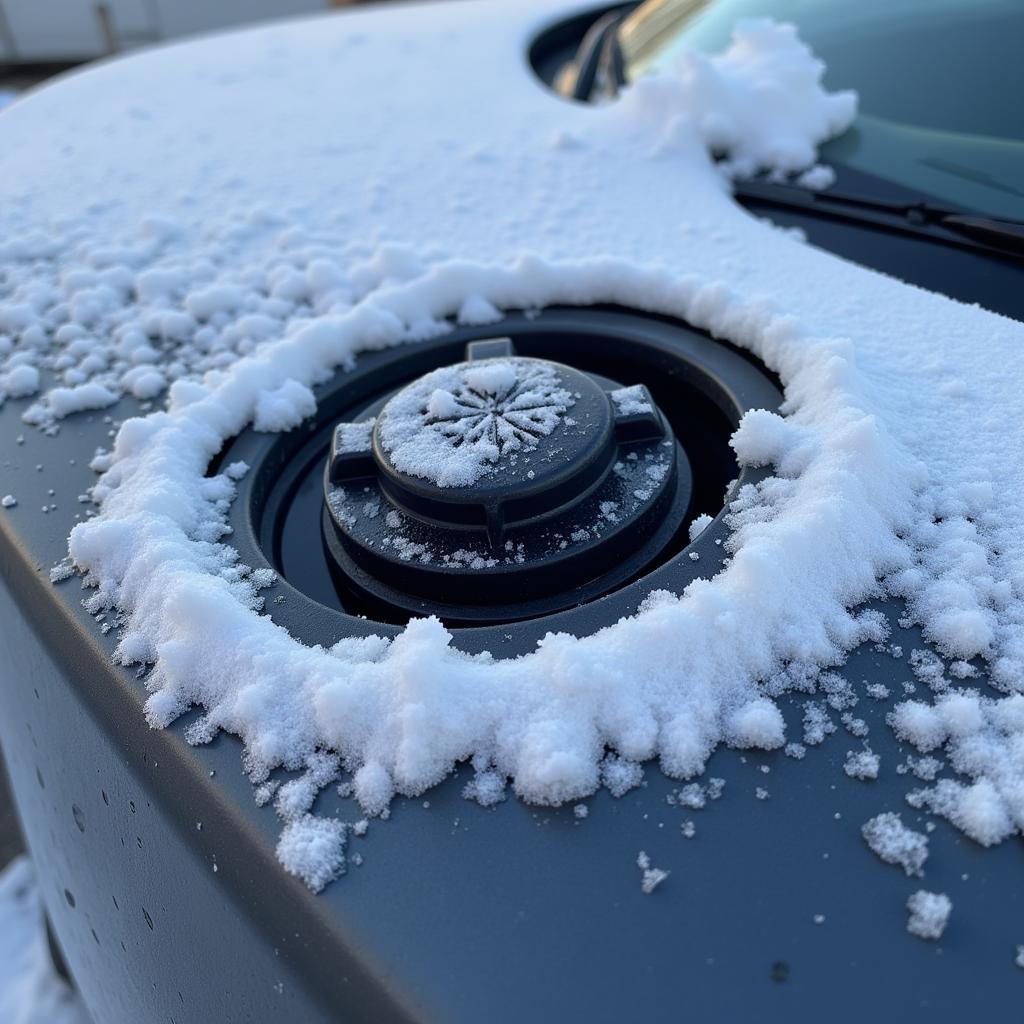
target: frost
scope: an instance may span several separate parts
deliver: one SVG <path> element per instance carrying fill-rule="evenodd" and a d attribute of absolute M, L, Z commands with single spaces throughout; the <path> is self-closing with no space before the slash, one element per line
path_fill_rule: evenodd
<path fill-rule="evenodd" d="M 610 397 L 616 408 L 618 414 L 626 416 L 649 413 L 654 410 L 647 398 L 645 390 L 640 384 L 614 390 L 609 393 Z"/>
<path fill-rule="evenodd" d="M 926 940 L 938 940 L 945 931 L 952 909 L 952 903 L 947 895 L 934 893 L 924 890 L 918 890 L 908 898 L 907 905 L 909 915 L 907 930 L 912 934 Z"/>
<path fill-rule="evenodd" d="M 376 427 L 382 445 L 395 468 L 445 487 L 470 485 L 509 455 L 535 448 L 541 438 L 551 435 L 575 400 L 550 364 L 518 357 L 466 363 L 440 368 L 421 378 L 389 401 Z"/>
<path fill-rule="evenodd" d="M 642 874 L 641 881 L 641 889 L 644 894 L 650 894 L 670 875 L 669 871 L 651 866 L 650 858 L 646 852 L 640 851 L 637 858 L 637 865 L 641 870 Z"/>

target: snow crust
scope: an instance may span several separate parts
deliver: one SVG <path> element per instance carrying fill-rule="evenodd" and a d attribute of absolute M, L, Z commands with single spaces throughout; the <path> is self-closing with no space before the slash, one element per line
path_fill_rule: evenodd
<path fill-rule="evenodd" d="M 345 827 L 309 816 L 316 789 L 340 771 L 367 815 L 384 815 L 395 794 L 419 795 L 467 759 L 481 778 L 469 795 L 487 801 L 505 779 L 524 800 L 572 804 L 602 784 L 627 792 L 649 759 L 680 780 L 699 775 L 716 744 L 774 750 L 788 739 L 775 696 L 820 689 L 832 708 L 849 711 L 848 685 L 830 672 L 857 643 L 885 640 L 886 622 L 860 605 L 883 594 L 901 597 L 941 657 L 916 662 L 919 696 L 894 708 L 893 729 L 924 752 L 944 746 L 954 772 L 917 796 L 981 842 L 997 842 L 1024 826 L 1024 448 L 1021 439 L 1024 327 L 839 261 L 746 214 L 729 199 L 727 178 L 761 168 L 784 174 L 813 167 L 816 144 L 851 121 L 855 100 L 822 91 L 820 67 L 788 27 L 747 22 L 724 56 L 685 55 L 679 72 L 637 82 L 618 102 L 599 109 L 565 105 L 525 77 L 521 49 L 551 5 L 530 1 L 367 12 L 262 28 L 108 63 L 20 100 L 2 118 L 0 373 L 17 391 L 39 370 L 39 394 L 23 418 L 51 434 L 75 411 L 98 409 L 127 393 L 157 406 L 121 424 L 111 450 L 96 453 L 98 515 L 74 528 L 68 552 L 90 586 L 89 610 L 120 609 L 119 662 L 153 662 L 145 714 L 160 728 L 195 704 L 204 710 L 188 737 L 202 743 L 223 728 L 243 738 L 248 774 L 269 800 L 268 774 L 280 766 L 303 773 L 306 784 L 277 798 L 283 863 L 316 889 L 344 868 Z M 502 309 L 601 302 L 673 315 L 751 352 L 781 377 L 787 398 L 782 413 L 750 412 L 732 440 L 739 462 L 772 468 L 766 481 L 742 489 L 728 509 L 727 567 L 678 594 L 652 593 L 636 615 L 588 638 L 549 634 L 533 653 L 515 660 L 461 653 L 436 619 L 414 620 L 397 639 L 347 637 L 329 649 L 302 644 L 259 612 L 265 585 L 230 549 L 227 520 L 236 475 L 204 476 L 210 461 L 241 429 L 294 430 L 316 408 L 312 388 L 366 352 L 436 336 L 456 322 L 491 323 Z M 472 467 L 428 457 L 425 471 L 453 484 L 492 464 L 482 449 Z M 807 703 L 802 743 L 817 744 L 836 728 L 823 702 Z M 965 681 L 982 664 L 996 689 L 981 699 L 947 681 L 944 658 Z M 388 114 L 386 130 L 369 127 L 360 104 L 372 94 Z M 477 383 L 494 398 L 511 377 L 499 364 Z M 442 381 L 422 398 L 437 414 L 457 391 Z M 405 90 L 389 71 L 398 48 L 403 56 Z M 225 47 L 246 86 L 224 74 Z M 887 826 L 880 843 L 907 841 Z"/>

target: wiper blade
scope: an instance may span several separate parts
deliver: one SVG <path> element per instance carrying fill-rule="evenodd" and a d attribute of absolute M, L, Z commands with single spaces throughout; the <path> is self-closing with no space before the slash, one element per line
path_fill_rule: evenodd
<path fill-rule="evenodd" d="M 792 184 L 752 179 L 737 182 L 734 189 L 738 197 L 780 207 L 801 209 L 821 215 L 863 223 L 885 229 L 926 235 L 938 241 L 975 247 L 1017 258 L 1024 258 L 1024 223 L 992 218 L 923 201 L 887 200 L 831 189 L 814 191 Z"/>
<path fill-rule="evenodd" d="M 941 218 L 940 225 L 948 230 L 956 232 L 967 237 L 998 248 L 1002 251 L 1024 257 L 1024 224 L 980 216 L 964 214 L 951 214 Z"/>

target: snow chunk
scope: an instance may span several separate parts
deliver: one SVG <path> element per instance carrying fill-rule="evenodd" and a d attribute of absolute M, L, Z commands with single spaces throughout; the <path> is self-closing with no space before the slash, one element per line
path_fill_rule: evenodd
<path fill-rule="evenodd" d="M 100 383 L 89 382 L 73 387 L 55 387 L 47 393 L 46 400 L 50 413 L 57 419 L 63 418 L 73 413 L 106 407 L 117 402 L 118 395 Z"/>
<path fill-rule="evenodd" d="M 740 748 L 774 749 L 783 745 L 785 741 L 785 724 L 778 707 L 771 701 L 765 698 L 759 698 L 744 705 L 734 713 L 729 724 L 730 741 Z"/>
<path fill-rule="evenodd" d="M 870 849 L 885 862 L 901 866 L 908 876 L 921 875 L 923 867 L 928 855 L 928 837 L 908 828 L 903 824 L 899 813 L 885 812 L 867 821 L 862 827 L 862 834 Z"/>
<path fill-rule="evenodd" d="M 25 397 L 34 394 L 39 390 L 40 382 L 40 374 L 36 367 L 26 364 L 21 364 L 10 369 L 0 377 L 0 390 L 13 398 Z"/>
<path fill-rule="evenodd" d="M 301 878 L 309 888 L 316 892 L 345 871 L 346 825 L 338 820 L 305 814 L 288 823 L 283 830 L 277 846 L 277 857 L 288 872 Z"/>
<path fill-rule="evenodd" d="M 305 385 L 293 379 L 289 379 L 276 389 L 261 394 L 257 401 L 253 424 L 257 431 L 271 432 L 286 431 L 294 428 L 316 411 L 316 403 L 312 391 Z"/>
<path fill-rule="evenodd" d="M 993 781 L 987 777 L 982 777 L 969 786 L 949 779 L 941 779 L 932 789 L 910 794 L 908 800 L 946 818 L 979 844 L 986 846 L 998 844 L 1014 832 L 1015 826 L 1005 799 Z"/>
<path fill-rule="evenodd" d="M 695 124 L 707 149 L 724 155 L 723 170 L 734 177 L 749 176 L 761 169 L 794 174 L 814 165 L 817 144 L 841 132 L 853 122 L 858 102 L 855 92 L 826 93 L 821 84 L 825 68 L 799 39 L 794 26 L 761 19 L 751 19 L 738 22 L 729 48 L 719 56 L 709 56 L 690 49 L 679 55 L 673 79 L 666 75 L 639 79 L 621 101 L 641 110 L 673 111 Z"/>
<path fill-rule="evenodd" d="M 713 522 L 713 518 L 707 514 L 701 514 L 694 519 L 690 524 L 688 530 L 689 539 L 691 543 L 695 541 L 700 534 Z"/>
<path fill-rule="evenodd" d="M 912 934 L 926 940 L 938 940 L 942 935 L 947 925 L 952 909 L 952 902 L 947 895 L 934 893 L 924 890 L 919 890 L 909 897 L 907 904 L 909 915 L 907 930 Z"/>
<path fill-rule="evenodd" d="M 859 751 L 851 751 L 847 752 L 844 768 L 846 774 L 850 777 L 864 781 L 877 779 L 880 763 L 880 756 L 866 749 Z"/>

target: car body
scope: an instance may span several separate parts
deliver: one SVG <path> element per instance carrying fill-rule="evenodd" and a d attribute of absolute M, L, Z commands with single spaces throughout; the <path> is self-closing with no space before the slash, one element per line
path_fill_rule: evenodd
<path fill-rule="evenodd" d="M 890 771 L 868 787 L 843 775 L 847 744 L 832 742 L 800 762 L 782 754 L 718 749 L 707 772 L 725 781 L 726 798 L 691 816 L 667 800 L 679 787 L 656 770 L 620 799 L 599 791 L 587 815 L 510 800 L 488 810 L 462 799 L 468 768 L 420 796 L 400 799 L 366 841 L 366 862 L 318 895 L 282 871 L 275 856 L 281 825 L 271 806 L 255 804 L 237 738 L 223 732 L 199 747 L 186 741 L 195 711 L 156 731 L 146 723 L 146 673 L 113 663 L 117 630 L 102 632 L 74 579 L 53 584 L 46 570 L 62 562 L 82 494 L 96 481 L 88 461 L 139 403 L 125 396 L 117 406 L 64 419 L 56 437 L 22 426 L 25 403 L 11 400 L 0 411 L 0 463 L 18 507 L 0 521 L 3 684 L 0 734 L 26 836 L 37 864 L 50 920 L 83 998 L 98 1021 L 417 1020 L 811 1019 L 856 1020 L 871 1012 L 952 1021 L 985 1005 L 1013 1008 L 1018 984 L 1008 953 L 1022 938 L 1016 850 L 1008 843 L 984 852 L 944 825 L 931 838 L 942 855 L 930 880 L 963 901 L 962 923 L 937 950 L 904 932 L 907 878 L 880 864 L 862 842 L 859 824 L 881 809 L 901 809 L 907 780 Z M 529 172 L 516 164 L 536 111 L 570 109 L 537 77 L 526 56 L 556 25 L 568 53 L 600 10 L 573 4 L 448 4 L 360 12 L 198 41 L 110 63 L 57 83 L 0 117 L 0 138 L 40 160 L 55 138 L 68 137 L 64 162 L 40 167 L 39 181 L 7 186 L 22 195 L 15 227 L 51 202 L 57 222 L 82 201 L 66 196 L 71 180 L 93 203 L 117 206 L 119 186 L 101 179 L 122 174 L 127 218 L 164 201 L 189 207 L 207 182 L 213 192 L 251 174 L 267 203 L 313 207 L 358 197 L 349 227 L 360 232 L 393 205 L 426 244 L 437 222 L 417 212 L 449 189 L 469 210 L 454 213 L 445 246 L 468 257 L 486 257 L 486 243 L 467 232 L 477 183 L 495 162 L 509 161 L 508 181 Z M 916 231 L 899 216 L 869 224 L 813 203 L 803 208 L 741 186 L 741 201 L 753 214 L 805 232 L 809 243 L 876 272 L 1023 320 L 1018 263 L 1001 251 Z M 265 115 L 235 88 L 278 72 L 300 89 L 327 68 L 335 100 L 317 100 L 305 153 L 298 127 L 284 132 L 280 150 L 259 134 Z M 452 358 L 468 340 L 564 327 L 578 313 L 562 298 L 556 309 L 487 325 L 467 325 L 419 345 L 415 359 Z M 273 618 L 309 643 L 333 643 L 344 634 L 337 618 L 286 589 Z M 653 210 L 608 192 L 609 212 L 590 211 L 586 235 L 564 243 L 590 253 Z M 909 676 L 907 662 L 869 641 L 850 655 L 845 674 L 897 689 Z M 220 118 L 243 118 L 256 140 L 226 168 L 204 158 L 202 146 Z M 261 565 L 255 496 L 246 490 L 230 511 L 236 541 L 248 561 Z M 886 705 L 861 701 L 876 752 L 896 764 L 907 752 L 885 726 Z M 672 204 L 668 199 L 664 225 L 637 221 L 633 250 L 671 251 Z M 132 110 L 143 134 L 165 140 L 169 167 L 145 165 L 132 139 Z M 907 651 L 927 647 L 918 628 L 899 626 L 900 606 L 878 603 L 894 623 L 890 643 Z M 642 849 L 673 877 L 655 893 L 642 893 L 636 862 Z M 505 249 L 530 246 L 531 231 L 491 210 Z M 184 98 L 195 124 L 168 114 L 170 85 L 183 73 L 193 82 Z M 317 801 L 319 815 L 359 816 L 352 802 L 328 788 Z M 337 182 L 310 170 L 333 147 L 348 157 Z M 422 153 L 404 152 L 405 141 L 428 116 L 439 128 Z M 98 137 L 128 153 L 115 169 L 92 165 Z M 600 306 L 597 311 L 624 332 L 650 312 Z M 537 193 L 536 214 L 571 195 L 571 181 Z M 352 376 L 398 365 L 389 351 L 360 359 Z M 716 350 L 707 332 L 671 321 L 699 349 Z M 780 400 L 774 378 L 764 372 L 764 393 L 745 407 Z M 249 429 L 232 444 L 258 454 L 265 440 Z M 494 643 L 501 627 L 464 638 L 472 650 Z M 277 100 L 265 123 L 283 125 L 291 101 Z M 899 287 L 864 270 L 864 288 Z M 291 82 L 285 69 L 308 63 L 310 78 Z M 678 835 L 682 818 L 696 819 L 696 838 Z M 474 81 L 481 101 L 505 106 L 472 111 Z M 494 74 L 513 84 L 503 91 L 483 84 Z M 324 381 L 316 392 L 324 403 L 338 382 Z M 474 119 L 490 126 L 470 138 Z M 798 724 L 799 703 L 784 712 Z"/>

